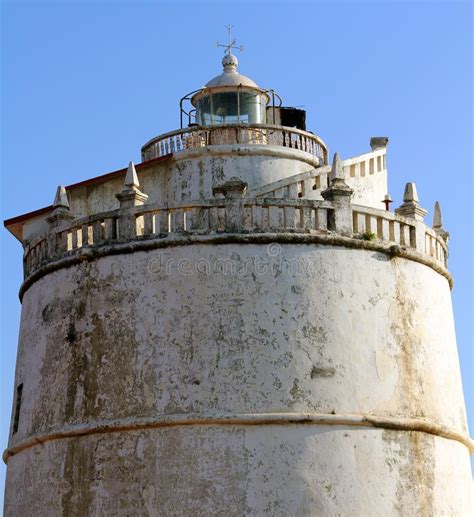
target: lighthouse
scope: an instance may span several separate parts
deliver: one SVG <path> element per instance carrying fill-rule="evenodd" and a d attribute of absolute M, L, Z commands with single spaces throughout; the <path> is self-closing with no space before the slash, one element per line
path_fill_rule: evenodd
<path fill-rule="evenodd" d="M 307 127 L 305 111 L 285 105 L 278 93 L 241 74 L 231 36 L 218 75 L 179 100 L 180 128 L 152 138 L 141 148 L 141 163 L 57 189 L 52 205 L 6 220 L 5 225 L 24 248 L 24 279 L 20 289 L 22 309 L 9 444 L 3 454 L 7 467 L 5 515 L 66 516 L 154 515 L 177 516 L 467 515 L 472 509 L 469 454 L 474 450 L 467 428 L 451 302 L 452 277 L 448 269 L 448 232 L 444 230 L 439 203 L 435 207 L 431 227 L 414 183 L 407 183 L 403 199 L 392 212 L 387 185 L 387 137 L 371 137 L 366 151 L 349 159 L 330 153 L 323 139 Z"/>

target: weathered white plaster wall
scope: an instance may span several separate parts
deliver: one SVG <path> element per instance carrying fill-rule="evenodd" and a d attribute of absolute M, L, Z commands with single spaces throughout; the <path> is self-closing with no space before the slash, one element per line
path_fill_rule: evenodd
<path fill-rule="evenodd" d="M 470 515 L 469 485 L 465 482 L 470 463 L 464 445 L 423 433 L 339 426 L 193 426 L 155 429 L 118 434 L 95 435 L 76 439 L 49 442 L 11 458 L 7 481 L 8 499 L 5 516 L 32 515 L 44 517 L 71 515 L 211 516 L 271 515 L 276 517 L 339 516 L 436 515 L 463 516 Z M 29 486 L 23 492 L 12 488 L 24 485 Z"/>
<path fill-rule="evenodd" d="M 466 428 L 448 280 L 424 265 L 374 252 L 319 245 L 226 245 L 188 246 L 106 257 L 51 273 L 33 284 L 24 296 L 16 381 L 25 385 L 18 429 L 9 446 L 77 424 L 90 428 L 111 420 L 155 419 L 197 415 L 204 419 L 223 414 L 238 419 L 241 414 L 300 412 L 425 418 L 465 433 Z M 37 515 L 59 514 L 80 504 L 91 515 L 111 515 L 119 508 L 145 515 L 160 507 L 165 515 L 208 514 L 337 515 L 350 507 L 352 515 L 461 514 L 466 511 L 470 477 L 468 450 L 462 443 L 424 433 L 302 423 L 258 426 L 202 426 L 162 428 L 52 441 L 25 449 L 9 459 L 7 490 L 7 516 L 19 512 L 21 508 L 34 507 Z"/>
<path fill-rule="evenodd" d="M 363 177 L 346 177 L 346 182 L 354 191 L 351 201 L 353 203 L 380 209 L 384 208 L 382 201 L 388 192 L 387 179 L 387 171 L 385 170 Z"/>

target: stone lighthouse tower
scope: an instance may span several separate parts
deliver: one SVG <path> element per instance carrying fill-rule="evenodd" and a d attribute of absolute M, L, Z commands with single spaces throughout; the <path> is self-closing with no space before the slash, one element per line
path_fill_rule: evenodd
<path fill-rule="evenodd" d="M 4 222 L 24 247 L 24 281 L 20 289 L 22 312 L 9 445 L 2 456 L 7 465 L 5 516 L 314 516 L 467 515 L 471 510 L 469 454 L 474 448 L 467 431 L 451 304 L 452 279 L 447 267 L 447 235 L 436 206 L 433 227 L 426 225 L 414 183 L 407 184 L 402 205 L 390 212 L 386 162 L 387 138 L 371 138 L 369 151 L 346 160 L 335 155 L 330 164 L 324 140 L 306 129 L 304 111 L 284 106 L 278 95 L 239 73 L 231 42 L 224 57 L 222 73 L 181 100 L 181 128 L 152 139 L 142 147 L 142 163 L 59 189 L 52 205 Z"/>

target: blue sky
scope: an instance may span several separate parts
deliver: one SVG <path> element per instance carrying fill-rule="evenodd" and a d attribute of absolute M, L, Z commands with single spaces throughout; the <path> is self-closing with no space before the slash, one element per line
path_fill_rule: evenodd
<path fill-rule="evenodd" d="M 367 151 L 370 136 L 387 135 L 390 139 L 388 158 L 390 194 L 399 205 L 406 181 L 416 181 L 422 206 L 430 210 L 427 221 L 431 221 L 434 200 L 441 202 L 445 226 L 451 232 L 450 269 L 455 279 L 453 298 L 462 373 L 471 431 L 474 427 L 473 331 L 472 100 L 472 8 L 470 2 L 251 2 L 92 2 L 2 2 L 2 134 L 1 138 L 2 218 L 7 218 L 51 204 L 57 184 L 68 184 L 127 166 L 129 160 L 140 161 L 140 146 L 151 137 L 179 127 L 178 101 L 182 95 L 199 87 L 221 70 L 222 49 L 215 49 L 215 41 L 226 41 L 225 24 L 234 23 L 237 41 L 245 46 L 238 69 L 264 86 L 277 89 L 286 105 L 305 106 L 309 128 L 325 140 L 331 152 L 338 151 L 343 158 Z M 1 233 L 2 285 L 0 389 L 0 447 L 6 447 L 10 415 L 20 307 L 17 294 L 21 281 L 21 246 L 5 229 Z M 4 465 L 0 466 L 0 485 L 3 485 Z"/>

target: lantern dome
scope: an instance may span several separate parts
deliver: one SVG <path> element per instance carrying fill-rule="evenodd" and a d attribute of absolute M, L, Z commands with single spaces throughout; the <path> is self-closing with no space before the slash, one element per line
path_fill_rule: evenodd
<path fill-rule="evenodd" d="M 238 60 L 236 56 L 232 54 L 226 54 L 222 60 L 223 72 L 206 83 L 205 87 L 207 88 L 227 86 L 247 86 L 255 88 L 259 87 L 253 80 L 246 76 L 238 73 L 237 68 L 238 64 Z"/>

